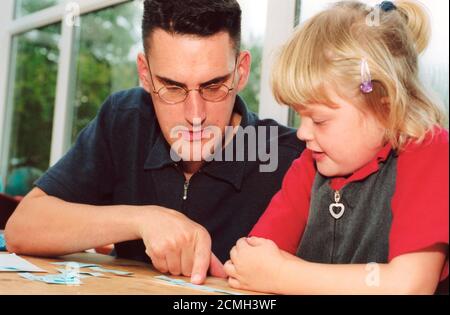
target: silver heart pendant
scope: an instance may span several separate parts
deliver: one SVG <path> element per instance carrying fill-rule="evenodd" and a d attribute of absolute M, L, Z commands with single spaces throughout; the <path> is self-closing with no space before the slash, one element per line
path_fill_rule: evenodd
<path fill-rule="evenodd" d="M 337 219 L 341 218 L 344 213 L 345 209 L 345 206 L 341 203 L 332 203 L 331 205 L 330 203 L 329 210 L 330 214 L 336 219 Z M 338 208 L 340 209 L 339 212 L 335 212 L 334 209 L 334 208 Z"/>

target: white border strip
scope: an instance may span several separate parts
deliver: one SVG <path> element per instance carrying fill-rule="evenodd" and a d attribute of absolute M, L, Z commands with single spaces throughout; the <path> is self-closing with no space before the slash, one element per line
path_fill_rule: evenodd
<path fill-rule="evenodd" d="M 61 28 L 61 39 L 59 45 L 59 59 L 55 98 L 52 133 L 50 160 L 50 166 L 54 165 L 57 161 L 65 152 L 65 148 L 70 136 L 70 128 L 66 125 L 71 122 L 72 112 L 70 104 L 70 90 L 71 76 L 75 76 L 76 72 L 72 71 L 73 55 L 74 39 L 75 26 L 72 26 L 62 23 Z"/>
<path fill-rule="evenodd" d="M 266 33 L 263 49 L 261 81 L 261 86 L 259 115 L 261 119 L 270 118 L 287 125 L 288 119 L 288 107 L 279 105 L 275 100 L 271 91 L 270 82 L 270 76 L 274 59 L 274 54 L 293 32 L 294 25 L 296 0 L 269 0 L 268 3 Z"/>

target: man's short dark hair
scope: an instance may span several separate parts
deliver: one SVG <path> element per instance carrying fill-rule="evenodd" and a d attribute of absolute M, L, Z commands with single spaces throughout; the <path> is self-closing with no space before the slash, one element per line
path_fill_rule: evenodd
<path fill-rule="evenodd" d="M 238 53 L 240 48 L 241 26 L 241 10 L 237 0 L 144 0 L 144 11 L 142 23 L 142 37 L 146 54 L 149 48 L 148 38 L 155 29 L 159 28 L 169 33 L 183 35 L 196 35 L 202 37 L 207 37 L 223 31 L 228 32 L 234 44 L 234 47 Z"/>

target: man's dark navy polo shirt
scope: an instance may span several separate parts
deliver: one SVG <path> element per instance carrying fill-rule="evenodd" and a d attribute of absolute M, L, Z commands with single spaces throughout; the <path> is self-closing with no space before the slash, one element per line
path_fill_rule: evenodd
<path fill-rule="evenodd" d="M 207 229 L 212 237 L 212 250 L 223 263 L 228 259 L 230 249 L 240 237 L 246 236 L 264 211 L 274 194 L 280 189 L 284 174 L 304 148 L 304 144 L 297 139 L 294 130 L 278 125 L 274 120 L 259 120 L 255 114 L 248 112 L 243 101 L 237 96 L 234 111 L 242 115 L 241 126 L 278 126 L 278 169 L 273 172 L 260 172 L 261 161 L 212 161 L 205 164 L 190 180 L 186 198 L 183 198 L 185 180 L 183 172 L 170 156 L 170 147 L 163 136 L 156 118 L 150 95 L 141 88 L 137 88 L 113 94 L 106 100 L 95 119 L 81 132 L 72 148 L 59 162 L 52 167 L 36 182 L 36 186 L 48 194 L 70 202 L 97 205 L 156 205 L 178 210 Z M 133 259 L 148 261 L 142 239 L 114 244 L 118 256 Z"/>

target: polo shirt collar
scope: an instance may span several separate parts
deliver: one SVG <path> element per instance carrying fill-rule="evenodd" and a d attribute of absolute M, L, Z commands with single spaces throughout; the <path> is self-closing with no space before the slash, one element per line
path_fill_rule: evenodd
<path fill-rule="evenodd" d="M 170 154 L 170 147 L 164 137 L 158 123 L 157 133 L 155 141 L 153 145 L 150 149 L 144 164 L 144 170 L 150 170 L 159 169 L 176 163 L 171 159 Z"/>
<path fill-rule="evenodd" d="M 200 171 L 210 176 L 227 182 L 233 185 L 236 190 L 240 190 L 244 176 L 246 161 L 214 161 L 204 163 Z M 150 149 L 144 164 L 144 170 L 150 170 L 159 169 L 167 166 L 177 164 L 170 158 L 170 147 L 164 137 L 158 124 L 156 140 Z M 248 111 L 244 101 L 237 95 L 234 107 L 233 112 L 240 114 L 242 118 L 240 123 L 240 127 L 244 128 L 250 125 L 255 125 L 255 119 Z M 232 142 L 235 147 L 236 138 L 234 137 Z"/>

